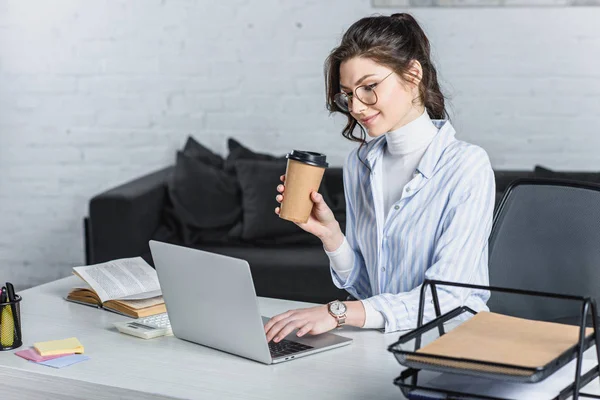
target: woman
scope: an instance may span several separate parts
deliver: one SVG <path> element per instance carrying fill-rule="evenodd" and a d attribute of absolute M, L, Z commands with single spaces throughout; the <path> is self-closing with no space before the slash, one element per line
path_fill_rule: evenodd
<path fill-rule="evenodd" d="M 448 120 L 435 69 L 431 61 L 429 40 L 412 15 L 403 14 L 363 18 L 352 25 L 344 35 L 341 44 L 331 52 L 326 62 L 327 105 L 330 112 L 341 112 L 349 118 L 342 136 L 361 144 L 348 157 L 343 170 L 347 216 L 345 237 L 331 211 L 317 191 L 311 194 L 314 205 L 309 221 L 298 226 L 320 238 L 330 259 L 333 282 L 359 300 L 342 302 L 287 312 L 274 317 L 264 326 L 268 341 L 278 342 L 297 328 L 297 336 L 322 333 L 344 325 L 368 328 L 384 328 L 386 332 L 415 328 L 417 318 L 421 285 L 425 278 L 488 285 L 488 237 L 491 229 L 495 192 L 494 175 L 486 152 L 477 146 L 457 140 L 452 126 Z M 489 292 L 439 286 L 438 293 L 443 313 L 464 304 L 476 311 L 485 310 Z M 436 317 L 429 298 L 424 314 L 426 321 Z M 277 202 L 283 201 L 285 186 L 279 184 Z M 366 142 L 365 130 L 373 140 Z M 358 125 L 360 136 L 353 135 Z"/>

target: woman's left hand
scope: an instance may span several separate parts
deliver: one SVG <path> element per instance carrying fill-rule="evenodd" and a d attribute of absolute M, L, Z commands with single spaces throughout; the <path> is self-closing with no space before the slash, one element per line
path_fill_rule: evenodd
<path fill-rule="evenodd" d="M 337 327 L 337 321 L 328 311 L 327 305 L 323 305 L 314 307 L 287 311 L 270 319 L 265 326 L 265 330 L 268 342 L 272 341 L 277 342 L 283 339 L 289 334 L 298 328 L 297 336 L 300 337 L 306 334 L 317 335 L 331 330 Z"/>

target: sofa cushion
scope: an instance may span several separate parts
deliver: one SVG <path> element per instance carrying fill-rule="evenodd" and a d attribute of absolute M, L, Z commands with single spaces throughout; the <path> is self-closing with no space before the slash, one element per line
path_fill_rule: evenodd
<path fill-rule="evenodd" d="M 279 176 L 285 173 L 286 162 L 282 160 L 273 161 L 240 159 L 235 162 L 236 175 L 241 189 L 243 210 L 241 239 L 250 241 L 269 239 L 273 241 L 285 236 L 294 235 L 296 241 L 304 242 L 308 241 L 315 242 L 314 236 L 305 232 L 294 223 L 280 218 L 275 214 L 274 209 L 279 205 L 275 198 L 278 194 L 276 187 L 280 183 Z"/>
<path fill-rule="evenodd" d="M 346 206 L 345 203 L 343 180 L 343 170 L 339 167 L 329 167 L 324 174 L 324 187 L 326 190 L 328 196 L 325 200 L 335 214 L 344 214 Z"/>
<path fill-rule="evenodd" d="M 187 155 L 180 151 L 177 155 L 175 167 L 171 178 L 168 183 L 169 194 L 175 211 L 182 224 L 202 229 L 216 228 L 228 226 L 235 224 L 241 216 L 242 211 L 241 206 L 240 191 L 235 178 L 216 166 L 205 163 L 198 159 Z"/>
<path fill-rule="evenodd" d="M 234 173 L 236 169 L 235 164 L 238 160 L 273 161 L 287 161 L 285 155 L 280 156 L 276 156 L 264 153 L 258 153 L 244 146 L 239 142 L 232 138 L 228 138 L 228 145 L 229 153 L 224 163 L 224 168 L 227 172 Z"/>
<path fill-rule="evenodd" d="M 197 142 L 192 136 L 188 136 L 188 138 L 182 150 L 183 154 L 198 160 L 203 163 L 210 165 L 218 169 L 223 169 L 224 164 L 224 160 L 222 156 L 216 154 L 209 149 Z"/>

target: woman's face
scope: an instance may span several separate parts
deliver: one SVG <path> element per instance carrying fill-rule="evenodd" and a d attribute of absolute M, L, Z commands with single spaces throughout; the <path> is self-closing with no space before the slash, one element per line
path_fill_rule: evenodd
<path fill-rule="evenodd" d="M 399 128 L 419 117 L 424 112 L 424 107 L 413 99 L 418 98 L 418 84 L 411 83 L 404 81 L 390 69 L 366 58 L 356 57 L 343 62 L 340 66 L 340 80 L 341 90 L 349 96 L 352 92 L 349 108 L 351 114 L 366 130 L 369 136 L 376 137 Z M 367 97 L 370 90 L 375 92 L 377 100 L 376 104 L 370 105 L 362 103 L 355 94 L 355 88 L 366 85 L 372 86 L 361 90 L 358 96 Z M 421 76 L 420 64 L 416 63 L 414 72 Z"/>

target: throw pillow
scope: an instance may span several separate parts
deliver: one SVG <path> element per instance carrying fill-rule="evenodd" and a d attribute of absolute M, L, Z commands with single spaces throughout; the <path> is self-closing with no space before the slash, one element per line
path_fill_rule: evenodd
<path fill-rule="evenodd" d="M 341 168 L 328 168 L 325 172 L 319 191 L 323 196 L 325 201 L 335 214 L 339 212 L 345 213 L 345 201 L 343 198 L 343 186 L 342 181 Z M 286 155 L 276 156 L 264 153 L 257 153 L 244 146 L 233 138 L 228 138 L 228 144 L 229 154 L 224 164 L 224 169 L 234 175 L 236 170 L 235 163 L 239 160 L 275 161 L 281 162 L 287 165 L 287 160 Z M 336 196 L 331 196 L 328 189 L 330 180 L 334 189 L 340 189 L 342 193 L 342 201 Z M 282 170 L 281 175 L 285 174 L 285 166 Z M 276 182 L 279 183 L 279 176 L 277 176 Z"/>
<path fill-rule="evenodd" d="M 240 191 L 235 178 L 217 167 L 203 162 L 182 152 L 178 152 L 174 171 L 168 185 L 169 193 L 175 211 L 184 225 L 204 229 L 231 226 L 241 217 Z"/>
<path fill-rule="evenodd" d="M 569 180 L 577 182 L 581 182 L 592 183 L 600 184 L 600 173 L 592 172 L 557 172 L 541 166 L 536 166 L 534 170 L 534 177 L 546 178 L 561 179 Z"/>
<path fill-rule="evenodd" d="M 233 138 L 228 138 L 228 144 L 229 154 L 224 164 L 224 168 L 227 172 L 234 173 L 236 169 L 235 164 L 237 160 L 252 160 L 275 161 L 281 161 L 286 162 L 287 160 L 284 155 L 279 157 L 264 153 L 255 152 L 244 146 Z"/>
<path fill-rule="evenodd" d="M 279 218 L 273 211 L 279 205 L 275 199 L 278 193 L 275 188 L 279 182 L 279 176 L 285 173 L 286 165 L 285 161 L 247 160 L 242 159 L 235 162 L 235 168 L 242 194 L 243 219 L 241 238 L 244 240 L 265 243 L 265 239 L 280 239 L 284 236 L 296 235 L 295 242 L 306 241 L 314 242 L 314 236 L 304 231 L 292 222 Z"/>
<path fill-rule="evenodd" d="M 197 142 L 192 136 L 188 136 L 186 143 L 182 151 L 184 155 L 194 158 L 200 161 L 205 164 L 207 164 L 219 169 L 222 169 L 224 165 L 224 161 L 223 157 L 219 155 L 214 153 L 209 149 Z"/>

